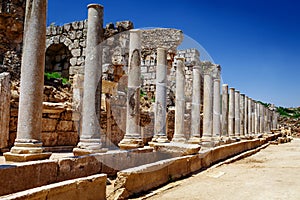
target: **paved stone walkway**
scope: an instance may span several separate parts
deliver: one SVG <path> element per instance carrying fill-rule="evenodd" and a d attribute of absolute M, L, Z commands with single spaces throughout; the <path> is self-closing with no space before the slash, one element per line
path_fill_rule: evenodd
<path fill-rule="evenodd" d="M 155 200 L 170 199 L 181 199 L 222 200 L 226 199 L 235 200 L 274 200 L 287 200 L 300 199 L 300 139 L 295 139 L 290 143 L 276 145 L 272 145 L 251 156 L 233 163 L 221 165 L 220 167 L 211 168 L 186 179 L 169 184 L 157 190 L 152 192 L 152 194 L 159 193 L 147 199 Z"/>

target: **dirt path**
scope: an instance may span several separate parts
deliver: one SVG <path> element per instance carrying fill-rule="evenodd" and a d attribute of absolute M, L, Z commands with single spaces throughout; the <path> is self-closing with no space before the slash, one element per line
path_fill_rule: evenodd
<path fill-rule="evenodd" d="M 295 139 L 290 143 L 276 145 L 272 145 L 251 156 L 233 163 L 224 165 L 204 171 L 186 179 L 169 184 L 156 191 L 152 192 L 152 194 L 159 193 L 147 199 L 155 200 L 170 199 L 191 199 L 212 200 L 216 199 L 245 200 L 275 200 L 287 200 L 300 199 L 300 139 Z"/>

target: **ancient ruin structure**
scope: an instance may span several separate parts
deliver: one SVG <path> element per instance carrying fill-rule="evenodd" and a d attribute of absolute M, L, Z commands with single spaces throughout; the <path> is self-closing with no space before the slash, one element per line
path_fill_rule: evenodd
<path fill-rule="evenodd" d="M 19 169 L 17 178 L 24 181 L 15 187 L 0 188 L 0 196 L 47 185 L 46 193 L 44 188 L 29 192 L 33 199 L 40 195 L 46 198 L 50 195 L 63 196 L 67 198 L 93 196 L 92 200 L 105 198 L 106 175 L 117 177 L 113 194 L 113 198 L 126 198 L 137 193 L 151 189 L 201 169 L 208 167 L 212 164 L 248 150 L 264 145 L 280 136 L 276 131 L 278 127 L 278 117 L 276 111 L 259 103 L 232 87 L 228 90 L 228 84 L 223 84 L 221 93 L 221 66 L 208 61 L 200 61 L 200 54 L 196 49 L 176 50 L 183 40 L 183 34 L 181 30 L 160 28 L 144 30 L 134 29 L 132 22 L 117 22 L 116 29 L 112 23 L 103 28 L 103 6 L 96 4 L 88 5 L 88 21 L 75 22 L 59 26 L 50 25 L 46 30 L 46 0 L 29 0 L 26 7 L 27 11 L 23 44 L 16 42 L 16 47 L 23 45 L 20 99 L 18 100 L 18 92 L 9 92 L 11 73 L 0 73 L 0 150 L 7 151 L 10 147 L 10 152 L 4 153 L 6 161 L 48 160 L 2 167 L 7 173 L 0 173 L 0 182 L 5 181 Z M 54 89 L 50 87 L 43 88 L 43 79 L 44 71 L 58 73 L 69 80 L 73 94 L 58 102 L 56 97 L 50 97 L 44 94 Z M 51 154 L 44 151 L 60 151 L 71 150 L 76 157 L 69 157 L 48 159 Z M 1 13 L 8 7 L 1 2 Z M 73 187 L 67 192 L 59 189 Z M 24 198 L 28 194 L 17 194 Z M 67 99 L 73 98 L 72 105 Z M 138 176 L 142 181 L 135 181 Z M 12 87 L 18 87 L 13 82 Z M 97 191 L 99 196 L 94 196 Z"/>

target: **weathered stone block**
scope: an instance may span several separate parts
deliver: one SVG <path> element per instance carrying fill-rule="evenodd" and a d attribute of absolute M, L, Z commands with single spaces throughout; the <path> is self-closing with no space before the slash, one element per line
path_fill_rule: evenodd
<path fill-rule="evenodd" d="M 43 146 L 54 146 L 58 145 L 58 133 L 56 132 L 42 132 L 41 137 L 42 143 L 43 141 Z"/>
<path fill-rule="evenodd" d="M 58 122 L 57 119 L 42 118 L 42 131 L 45 132 L 53 132 L 57 129 L 56 128 Z"/>
<path fill-rule="evenodd" d="M 73 131 L 74 130 L 73 125 L 73 121 L 66 121 L 64 120 L 59 122 L 57 127 L 57 131 L 67 131 L 65 132 L 69 131 Z"/>
<path fill-rule="evenodd" d="M 78 133 L 76 132 L 58 132 L 58 134 L 57 145 L 64 146 L 76 146 L 78 142 L 79 138 Z"/>

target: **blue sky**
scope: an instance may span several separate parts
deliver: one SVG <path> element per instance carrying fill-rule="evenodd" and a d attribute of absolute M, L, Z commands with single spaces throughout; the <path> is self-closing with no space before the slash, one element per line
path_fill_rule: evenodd
<path fill-rule="evenodd" d="M 229 84 L 229 87 L 234 87 L 254 99 L 276 104 L 277 106 L 292 107 L 300 107 L 300 3 L 296 0 L 265 0 L 261 1 L 255 0 L 222 0 L 171 0 L 151 0 L 147 1 L 139 0 L 100 0 L 48 0 L 48 24 L 55 22 L 58 26 L 68 22 L 86 19 L 87 13 L 86 6 L 90 3 L 98 3 L 104 5 L 104 23 L 126 20 L 132 20 L 136 28 L 151 27 L 164 27 L 181 29 L 185 34 L 195 40 L 204 47 L 216 63 L 221 65 L 223 82 Z"/>

